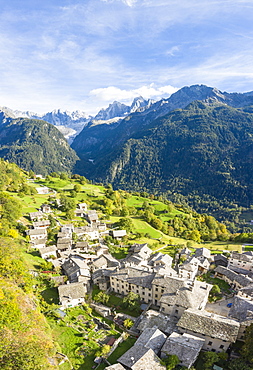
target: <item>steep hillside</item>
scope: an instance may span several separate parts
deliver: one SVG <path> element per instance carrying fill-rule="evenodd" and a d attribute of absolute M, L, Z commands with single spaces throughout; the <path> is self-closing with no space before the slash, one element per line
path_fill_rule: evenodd
<path fill-rule="evenodd" d="M 123 126 L 116 128 L 122 134 L 117 141 L 111 137 L 108 129 L 103 143 L 97 145 L 97 151 L 95 155 L 92 151 L 87 154 L 95 161 L 86 163 L 83 168 L 97 179 L 111 182 L 117 187 L 130 190 L 137 189 L 144 189 L 150 192 L 178 192 L 184 195 L 193 194 L 208 194 L 218 199 L 227 199 L 243 205 L 249 205 L 253 199 L 253 191 L 251 174 L 253 167 L 253 115 L 250 108 L 240 109 L 233 108 L 223 104 L 210 102 L 205 103 L 201 102 L 194 102 L 185 109 L 178 109 L 163 117 L 146 124 L 145 126 L 140 124 L 139 129 L 129 135 L 127 124 L 125 121 L 125 140 L 123 140 Z M 109 150 L 109 141 L 113 144 Z M 98 130 L 95 126 L 93 131 Z"/>
<path fill-rule="evenodd" d="M 53 171 L 71 172 L 78 158 L 73 150 L 69 146 L 62 134 L 52 125 L 44 121 L 31 119 L 20 118 L 2 123 L 0 135 L 0 156 L 6 160 L 16 163 L 17 165 L 26 170 L 32 170 L 36 173 L 39 173 L 45 175 Z"/>
<path fill-rule="evenodd" d="M 123 120 L 109 125 L 105 124 L 100 124 L 98 128 L 95 122 L 88 124 L 74 140 L 72 146 L 80 157 L 84 159 L 82 166 L 82 170 L 87 175 L 92 176 L 89 172 L 93 173 L 93 167 L 89 168 L 87 161 L 90 157 L 95 160 L 106 153 L 110 152 L 141 130 L 145 128 L 156 119 L 163 116 L 176 109 L 180 108 L 184 108 L 192 102 L 198 100 L 204 101 L 208 104 L 219 102 L 232 107 L 243 107 L 253 104 L 253 92 L 243 94 L 222 92 L 217 89 L 203 85 L 194 85 L 184 87 L 173 94 L 167 99 L 163 99 L 152 104 L 148 104 L 145 109 L 139 109 L 130 114 Z"/>

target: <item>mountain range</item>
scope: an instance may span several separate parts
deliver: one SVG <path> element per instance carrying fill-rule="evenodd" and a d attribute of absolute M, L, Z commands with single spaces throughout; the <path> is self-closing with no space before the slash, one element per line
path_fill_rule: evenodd
<path fill-rule="evenodd" d="M 146 100 L 141 97 L 136 97 L 130 106 L 121 103 L 116 101 L 109 105 L 106 109 L 102 108 L 94 117 L 89 115 L 82 111 L 77 111 L 71 112 L 58 109 L 42 114 L 38 114 L 33 112 L 27 111 L 12 110 L 12 109 L 5 107 L 0 107 L 0 121 L 2 116 L 11 118 L 25 118 L 43 120 L 55 125 L 68 141 L 71 143 L 74 137 L 78 135 L 89 122 L 104 121 L 114 119 L 120 120 L 129 114 L 148 107 L 155 102 L 152 100 Z"/>
<path fill-rule="evenodd" d="M 68 153 L 60 159 L 62 147 L 57 146 L 57 141 L 62 144 L 63 135 L 52 143 L 46 136 L 53 134 L 39 127 L 45 127 L 45 121 L 27 118 L 14 118 L 18 115 L 25 114 L 29 117 L 35 117 L 32 113 L 11 111 L 7 108 L 0 110 L 1 133 L 0 138 L 0 156 L 16 163 L 22 167 L 46 174 L 52 171 L 64 170 L 77 173 L 97 182 L 111 183 L 115 187 L 130 190 L 147 191 L 151 193 L 165 193 L 169 196 L 178 193 L 196 200 L 200 197 L 210 197 L 215 200 L 233 202 L 239 205 L 249 206 L 253 200 L 253 192 L 251 174 L 253 167 L 253 92 L 243 93 L 228 93 L 203 85 L 193 85 L 179 90 L 168 98 L 156 102 L 137 97 L 130 106 L 117 102 L 111 103 L 107 109 L 101 109 L 95 117 L 88 117 L 82 112 L 69 113 L 58 110 L 45 114 L 43 118 L 59 127 L 72 128 L 83 128 L 74 138 L 70 148 L 66 141 L 64 146 Z M 55 151 L 60 164 L 52 161 L 43 167 L 43 151 L 34 159 L 39 147 L 52 149 L 51 157 Z M 29 134 L 30 121 L 33 121 L 34 131 L 41 132 L 39 144 L 35 134 Z M 25 166 L 21 159 L 25 155 Z M 30 151 L 36 144 L 36 151 Z M 22 149 L 24 142 L 29 144 Z M 4 140 L 7 134 L 9 141 Z M 47 128 L 51 130 L 49 122 Z"/>

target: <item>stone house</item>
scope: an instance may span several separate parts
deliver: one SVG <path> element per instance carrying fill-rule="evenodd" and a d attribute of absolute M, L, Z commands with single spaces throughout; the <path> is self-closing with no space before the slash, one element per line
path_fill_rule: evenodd
<path fill-rule="evenodd" d="M 31 241 L 32 241 L 40 239 L 45 239 L 47 237 L 47 233 L 46 229 L 31 229 L 27 231 L 27 235 L 29 235 Z"/>
<path fill-rule="evenodd" d="M 76 255 L 70 255 L 68 259 L 62 264 L 62 268 L 70 283 L 79 282 L 83 282 L 87 284 L 91 283 L 90 282 L 90 275 L 89 268 L 86 261 L 81 257 Z"/>
<path fill-rule="evenodd" d="M 204 350 L 218 352 L 226 351 L 231 344 L 235 342 L 238 336 L 240 325 L 237 321 L 215 314 L 206 311 L 202 311 L 195 309 L 187 309 L 183 314 L 179 320 L 177 324 L 178 332 L 182 334 L 186 333 L 195 336 L 199 337 L 205 340 L 203 347 Z"/>
<path fill-rule="evenodd" d="M 129 249 L 129 253 L 140 256 L 142 259 L 147 260 L 148 260 L 153 252 L 148 246 L 146 242 L 145 244 L 133 244 Z"/>
<path fill-rule="evenodd" d="M 73 283 L 71 284 L 60 285 L 58 288 L 59 298 L 59 300 L 62 310 L 70 307 L 74 307 L 81 304 L 85 301 L 85 296 L 87 293 L 87 288 L 81 283 Z"/>
<path fill-rule="evenodd" d="M 36 239 L 30 242 L 30 246 L 33 248 L 37 248 L 38 249 L 46 247 L 46 245 L 47 239 L 45 238 L 43 239 Z"/>
<path fill-rule="evenodd" d="M 36 220 L 40 220 L 43 219 L 44 216 L 42 212 L 40 211 L 36 211 L 38 212 L 33 212 L 29 213 L 30 220 L 32 221 Z"/>
<path fill-rule="evenodd" d="M 160 311 L 164 313 L 172 316 L 176 318 L 180 318 L 184 311 L 189 308 L 195 308 L 200 310 L 204 310 L 207 302 L 209 293 L 212 287 L 212 285 L 198 281 L 199 280 L 192 281 L 174 277 L 165 277 L 157 275 L 152 282 L 153 304 L 160 306 Z"/>
<path fill-rule="evenodd" d="M 237 273 L 228 268 L 221 266 L 219 266 L 215 268 L 215 277 L 221 278 L 229 284 L 230 284 L 233 289 L 238 290 L 242 288 L 247 286 L 252 283 L 252 279 L 246 276 Z"/>
<path fill-rule="evenodd" d="M 253 271 L 253 256 L 242 253 L 232 252 L 228 260 L 228 268 L 235 271 L 240 270 L 242 270 Z"/>
<path fill-rule="evenodd" d="M 56 246 L 54 245 L 52 246 L 51 246 L 40 248 L 39 252 L 42 258 L 46 260 L 53 258 L 51 257 L 57 258 L 56 250 Z"/>
<path fill-rule="evenodd" d="M 53 210 L 51 210 L 51 206 L 48 204 L 42 204 L 40 208 L 43 213 L 49 213 Z"/>
<path fill-rule="evenodd" d="M 142 301 L 148 303 L 152 301 L 152 281 L 155 275 L 156 274 L 152 273 L 130 267 L 129 268 L 125 268 L 118 270 L 114 272 L 110 275 L 110 288 L 115 292 L 123 295 L 127 295 L 131 291 L 139 295 Z"/>
<path fill-rule="evenodd" d="M 47 218 L 47 220 L 35 221 L 33 223 L 33 228 L 36 229 L 46 229 L 50 226 L 50 222 Z"/>
<path fill-rule="evenodd" d="M 161 357 L 163 358 L 169 355 L 177 355 L 180 361 L 180 365 L 189 368 L 193 365 L 197 358 L 205 342 L 205 340 L 201 338 L 185 333 L 181 334 L 173 332 L 167 339 L 161 350 Z"/>
<path fill-rule="evenodd" d="M 110 230 L 109 232 L 109 236 L 110 234 L 114 239 L 119 240 L 123 238 L 123 237 L 127 235 L 126 230 Z"/>

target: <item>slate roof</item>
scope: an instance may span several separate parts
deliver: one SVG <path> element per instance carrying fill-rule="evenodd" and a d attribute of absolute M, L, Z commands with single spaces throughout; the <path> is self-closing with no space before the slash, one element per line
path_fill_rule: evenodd
<path fill-rule="evenodd" d="M 52 252 L 52 253 L 56 251 L 56 247 L 57 246 L 53 245 L 51 246 L 40 248 L 40 250 L 39 250 L 41 255 L 43 255 L 43 254 Z"/>
<path fill-rule="evenodd" d="M 134 345 L 118 359 L 118 362 L 132 370 L 164 370 L 167 368 L 166 367 L 160 364 L 160 360 L 156 355 L 152 349 L 149 349 L 142 346 L 136 345 Z"/>
<path fill-rule="evenodd" d="M 199 309 L 204 308 L 203 304 L 206 300 L 212 287 L 212 285 L 196 280 L 192 284 L 184 280 L 182 284 L 176 284 L 166 287 L 165 293 L 161 296 L 160 302 L 170 305 L 177 305 L 186 308 L 194 308 Z M 173 279 L 170 280 L 173 281 Z"/>
<path fill-rule="evenodd" d="M 163 347 L 162 348 L 162 352 L 171 355 L 177 355 L 183 366 L 189 367 L 195 362 L 197 357 L 205 342 L 205 340 L 201 338 L 185 333 L 183 335 L 173 332 L 167 339 Z"/>
<path fill-rule="evenodd" d="M 143 331 L 147 328 L 148 328 L 152 329 L 154 326 L 165 333 L 171 334 L 176 328 L 176 323 L 177 321 L 172 318 L 168 315 L 166 315 L 160 312 L 152 310 L 148 310 L 143 316 L 141 321 L 138 325 L 138 330 Z"/>
<path fill-rule="evenodd" d="M 156 327 L 152 327 L 154 328 L 146 328 L 139 337 L 135 343 L 135 345 L 138 345 L 143 346 L 147 348 L 150 348 L 157 354 L 160 350 L 164 343 L 167 338 L 167 336 Z"/>
<path fill-rule="evenodd" d="M 59 297 L 59 298 L 62 303 L 62 299 L 66 299 L 69 298 L 73 299 L 84 298 L 86 294 L 86 289 L 83 284 L 84 283 L 72 283 L 70 284 L 61 285 L 58 287 Z"/>
<path fill-rule="evenodd" d="M 245 321 L 249 313 L 249 311 L 253 312 L 253 299 L 251 298 L 247 298 L 242 296 L 236 295 L 234 298 L 232 307 L 231 308 L 229 313 L 231 317 L 238 319 L 240 321 Z"/>
<path fill-rule="evenodd" d="M 204 248 L 197 248 L 195 251 L 194 255 L 197 257 L 204 256 L 205 258 L 209 258 L 211 257 L 211 253 L 209 249 L 202 247 Z"/>
<path fill-rule="evenodd" d="M 32 241 L 31 240 L 31 244 L 34 248 L 35 247 L 38 245 L 43 245 L 43 244 L 45 245 L 47 241 L 47 238 L 43 238 L 45 239 L 36 239 Z"/>
<path fill-rule="evenodd" d="M 47 233 L 46 229 L 31 229 L 27 231 L 27 234 L 31 236 L 32 235 L 47 235 Z"/>
<path fill-rule="evenodd" d="M 154 273 L 147 272 L 130 267 L 126 268 L 124 268 L 111 274 L 112 277 L 119 279 L 119 280 L 128 282 L 129 284 L 133 284 L 151 289 L 152 285 L 151 284 L 155 275 Z"/>
<path fill-rule="evenodd" d="M 252 279 L 250 279 L 250 278 L 237 273 L 223 266 L 217 266 L 214 271 L 225 276 L 232 282 L 236 282 L 243 287 L 244 287 L 252 283 Z"/>
<path fill-rule="evenodd" d="M 33 222 L 33 226 L 34 228 L 39 227 L 46 227 L 50 225 L 50 221 L 48 220 L 43 220 L 39 221 L 35 221 Z"/>
<path fill-rule="evenodd" d="M 43 213 L 40 211 L 36 211 L 38 212 L 33 212 L 29 213 L 30 219 L 37 218 L 39 218 L 44 217 Z"/>
<path fill-rule="evenodd" d="M 165 291 L 160 300 L 161 303 L 165 303 L 171 305 L 177 304 L 180 306 L 187 308 L 191 307 L 194 308 L 199 308 L 211 289 L 212 285 L 195 280 L 193 283 L 182 278 L 173 277 L 168 276 L 164 276 L 157 274 L 153 280 L 152 285 L 159 286 L 163 287 Z"/>
<path fill-rule="evenodd" d="M 115 238 L 119 237 L 123 237 L 127 235 L 126 230 L 113 230 L 112 232 L 112 236 Z"/>
<path fill-rule="evenodd" d="M 241 261 L 250 262 L 252 261 L 252 256 L 250 256 L 246 254 L 234 252 L 232 252 L 229 259 L 236 259 Z"/>
<path fill-rule="evenodd" d="M 191 309 L 187 309 L 183 314 L 179 320 L 177 326 L 185 330 L 189 330 L 196 333 L 203 334 L 210 337 L 230 342 L 235 342 L 237 337 L 238 331 L 240 326 L 238 322 L 234 320 L 226 318 L 222 316 L 204 311 L 197 310 Z"/>
<path fill-rule="evenodd" d="M 104 266 L 105 264 L 107 267 L 107 259 L 102 255 L 97 258 L 93 260 L 93 265 L 98 268 L 100 268 Z"/>

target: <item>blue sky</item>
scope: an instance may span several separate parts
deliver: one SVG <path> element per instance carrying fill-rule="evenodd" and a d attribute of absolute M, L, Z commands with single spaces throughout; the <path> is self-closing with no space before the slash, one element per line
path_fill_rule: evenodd
<path fill-rule="evenodd" d="M 194 84 L 204 84 L 229 92 L 244 92 L 253 90 L 253 0 L 79 0 L 0 0 L 0 106 L 7 106 L 13 109 L 28 110 L 41 113 L 55 109 L 80 110 L 93 114 L 115 100 L 128 103 L 139 95 L 157 100 L 163 97 L 167 97 L 181 87 Z"/>

